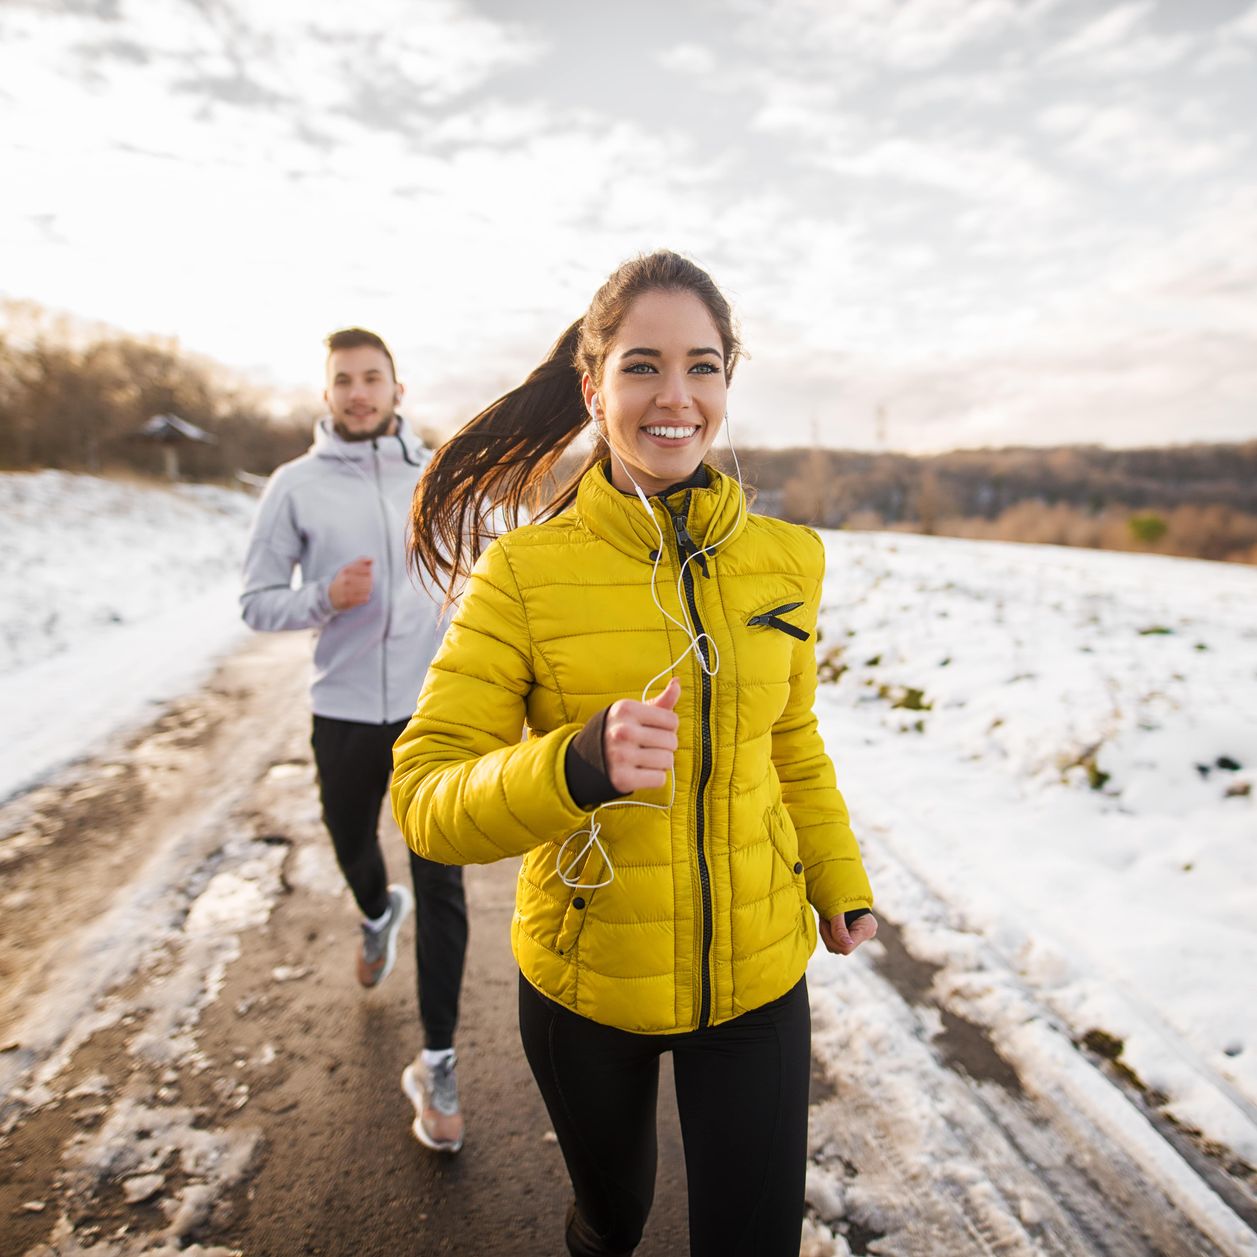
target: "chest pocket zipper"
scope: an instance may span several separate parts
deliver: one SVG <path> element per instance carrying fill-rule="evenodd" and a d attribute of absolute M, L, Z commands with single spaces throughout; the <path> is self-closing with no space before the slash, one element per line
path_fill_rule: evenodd
<path fill-rule="evenodd" d="M 785 604 L 754 616 L 747 623 L 749 627 L 767 626 L 785 633 L 801 641 L 808 641 L 811 635 L 806 631 L 779 618 L 783 614 L 796 610 L 804 605 L 802 600 Z"/>

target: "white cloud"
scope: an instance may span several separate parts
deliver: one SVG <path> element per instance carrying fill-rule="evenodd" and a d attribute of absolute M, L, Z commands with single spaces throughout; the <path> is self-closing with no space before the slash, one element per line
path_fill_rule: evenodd
<path fill-rule="evenodd" d="M 1140 26 L 1155 8 L 1151 0 L 1138 0 L 1134 3 L 1121 4 L 1093 17 L 1066 39 L 1050 50 L 1049 60 L 1068 60 L 1074 58 L 1085 58 L 1097 53 L 1106 52 L 1127 42 L 1132 33 Z"/>
<path fill-rule="evenodd" d="M 782 132 L 808 138 L 827 135 L 836 127 L 841 127 L 840 115 L 841 95 L 834 83 L 794 80 L 773 72 L 751 74 L 754 89 L 760 100 L 751 117 L 750 124 L 753 129 L 769 132 Z"/>
<path fill-rule="evenodd" d="M 1223 27 L 1221 33 L 1224 37 L 1231 36 L 1257 41 L 1257 4 L 1253 4 L 1251 7 Z"/>
<path fill-rule="evenodd" d="M 663 67 L 683 75 L 705 76 L 714 72 L 719 65 L 715 52 L 709 46 L 692 44 L 678 44 L 657 55 L 656 61 Z"/>
<path fill-rule="evenodd" d="M 1198 74 L 1207 74 L 1250 66 L 1257 60 L 1257 3 L 1230 20 L 1211 30 L 1193 67 Z"/>
<path fill-rule="evenodd" d="M 767 50 L 803 58 L 819 53 L 855 65 L 920 70 L 939 66 L 964 49 L 979 45 L 1002 33 L 1034 23 L 1054 5 L 1042 2 L 1020 3 L 1015 0 L 921 0 L 909 5 L 890 0 L 846 0 L 840 5 L 827 0 L 799 0 L 786 6 L 766 0 L 745 0 L 741 7 L 748 17 L 740 33 L 749 46 L 762 53 Z"/>
<path fill-rule="evenodd" d="M 1134 3 L 1121 4 L 1093 18 L 1066 38 L 1049 49 L 1043 59 L 1045 66 L 1078 70 L 1093 76 L 1145 74 L 1163 70 L 1180 62 L 1199 46 L 1199 37 L 1192 32 L 1182 31 L 1171 34 L 1142 29 L 1155 11 L 1155 5 L 1149 0 L 1138 0 Z"/>
<path fill-rule="evenodd" d="M 958 105 L 971 108 L 1004 107 L 1019 96 L 1025 87 L 1025 73 L 1021 66 L 999 67 L 986 67 L 978 74 L 941 74 L 928 78 L 911 78 L 896 92 L 895 103 L 902 108 L 913 109 Z"/>
<path fill-rule="evenodd" d="M 1149 108 L 1126 104 L 1099 106 L 1075 103 L 1053 105 L 1038 115 L 1041 128 L 1059 139 L 1062 152 L 1103 173 L 1131 178 L 1180 179 L 1227 167 L 1248 144 L 1246 135 L 1226 129 L 1211 117 L 1192 116 L 1193 110 L 1180 110 L 1178 122 L 1187 121 L 1197 135 L 1183 134 L 1175 125 Z"/>
<path fill-rule="evenodd" d="M 878 141 L 865 147 L 848 146 L 814 154 L 814 161 L 832 170 L 854 177 L 894 180 L 910 184 L 919 184 L 969 199 L 1003 203 L 1030 212 L 1049 211 L 1061 206 L 1067 198 L 1065 188 L 1055 177 L 1008 143 L 986 146 L 972 138 L 949 136 L 922 138 L 899 136 Z"/>

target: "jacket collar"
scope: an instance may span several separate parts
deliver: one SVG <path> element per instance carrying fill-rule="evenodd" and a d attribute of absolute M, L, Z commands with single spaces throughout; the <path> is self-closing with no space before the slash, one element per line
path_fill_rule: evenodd
<path fill-rule="evenodd" d="M 627 554 L 650 563 L 650 553 L 659 546 L 659 531 L 663 530 L 665 539 L 674 535 L 668 513 L 683 510 L 688 495 L 687 529 L 697 543 L 704 546 L 725 538 L 732 541 L 745 525 L 741 486 L 737 481 L 705 464 L 708 480 L 706 487 L 673 486 L 664 497 L 652 496 L 650 501 L 655 523 L 648 518 L 636 494 L 623 494 L 611 484 L 607 474 L 608 460 L 603 460 L 584 475 L 578 488 L 575 509 L 582 522 L 596 535 Z"/>
<path fill-rule="evenodd" d="M 427 449 L 409 429 L 405 421 L 399 415 L 396 434 L 360 441 L 346 441 L 336 434 L 331 417 L 326 415 L 316 421 L 312 449 L 316 456 L 354 462 L 364 461 L 375 454 L 387 462 L 410 463 L 418 468 L 425 465 L 429 457 Z"/>

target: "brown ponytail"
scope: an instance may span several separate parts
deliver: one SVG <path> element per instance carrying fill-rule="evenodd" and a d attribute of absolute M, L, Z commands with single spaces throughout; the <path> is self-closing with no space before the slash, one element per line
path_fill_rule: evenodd
<path fill-rule="evenodd" d="M 524 382 L 483 409 L 437 451 L 415 490 L 410 519 L 409 546 L 411 564 L 422 581 L 432 577 L 449 596 L 460 586 L 486 544 L 502 530 L 516 527 L 524 510 L 545 519 L 563 510 L 573 502 L 580 479 L 600 458 L 596 448 L 572 477 L 552 493 L 550 474 L 559 458 L 590 420 L 580 388 L 585 373 L 600 387 L 606 355 L 634 299 L 647 291 L 690 291 L 705 303 L 722 338 L 726 379 L 730 378 L 742 350 L 728 302 L 704 270 L 678 254 L 663 250 L 626 261 L 598 290 L 587 314 L 569 327 Z"/>
<path fill-rule="evenodd" d="M 537 488 L 589 419 L 580 391 L 581 374 L 573 364 L 582 326 L 579 320 L 564 332 L 541 364 L 530 373 L 525 382 L 492 402 L 438 449 L 416 488 L 410 517 L 409 546 L 411 563 L 421 580 L 431 576 L 447 593 L 459 586 L 488 542 L 500 531 L 492 518 L 499 511 L 507 528 L 518 526 L 521 510 L 537 508 Z"/>

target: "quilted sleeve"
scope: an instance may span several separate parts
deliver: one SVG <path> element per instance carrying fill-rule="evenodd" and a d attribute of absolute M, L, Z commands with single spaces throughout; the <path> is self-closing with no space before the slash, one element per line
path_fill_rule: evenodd
<path fill-rule="evenodd" d="M 844 911 L 872 907 L 872 895 L 843 797 L 837 786 L 833 765 L 824 748 L 813 707 L 817 681 L 815 634 L 824 564 L 823 542 L 811 532 L 817 550 L 815 591 L 809 602 L 810 636 L 806 642 L 798 642 L 793 651 L 788 702 L 772 730 L 772 758 L 782 785 L 783 801 L 795 829 L 810 902 L 826 920 Z"/>
<path fill-rule="evenodd" d="M 566 747 L 581 727 L 574 723 L 522 741 L 526 699 L 535 677 L 526 608 L 501 542 L 486 550 L 470 576 L 457 611 L 428 672 L 412 719 L 394 746 L 394 773 L 391 790 L 393 814 L 411 849 L 427 858 L 447 864 L 485 863 L 520 854 L 542 843 L 560 841 L 586 824 L 589 816 L 570 796 L 564 770 Z"/>

